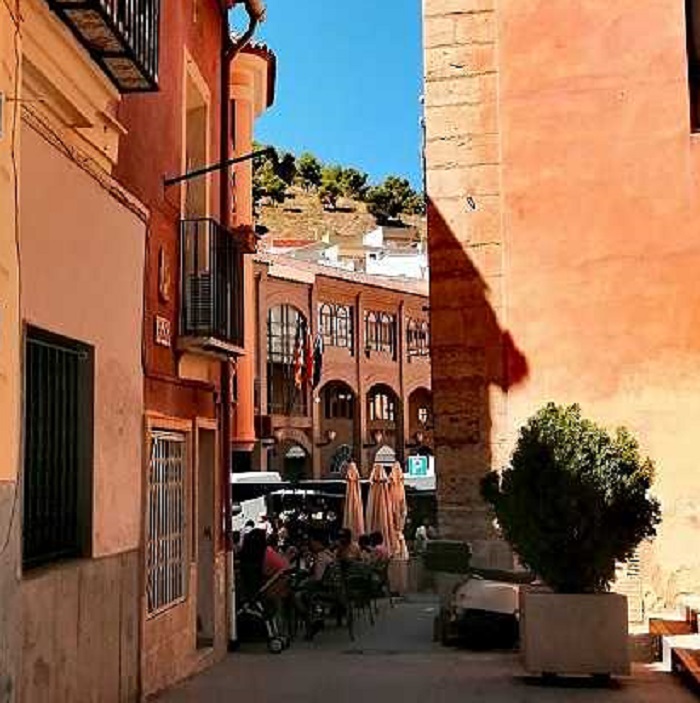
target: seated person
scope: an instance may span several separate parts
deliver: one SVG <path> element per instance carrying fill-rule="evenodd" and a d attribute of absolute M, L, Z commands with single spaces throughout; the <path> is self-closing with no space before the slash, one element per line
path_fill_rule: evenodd
<path fill-rule="evenodd" d="M 326 595 L 323 581 L 329 566 L 336 561 L 328 546 L 328 538 L 325 532 L 316 530 L 311 532 L 309 539 L 310 561 L 308 577 L 301 582 L 297 588 L 295 600 L 297 609 L 306 623 L 306 638 L 311 640 L 323 625 L 323 614 L 312 606 Z"/>
<path fill-rule="evenodd" d="M 272 548 L 268 546 L 265 531 L 254 528 L 245 538 L 240 553 L 240 568 L 241 582 L 244 598 L 252 598 L 276 574 L 286 571 L 289 567 L 288 562 Z M 286 596 L 288 588 L 285 579 L 280 579 L 264 591 L 263 598 L 276 606 Z"/>
<path fill-rule="evenodd" d="M 359 560 L 361 555 L 359 545 L 352 540 L 352 531 L 348 528 L 344 528 L 339 531 L 338 540 L 338 544 L 336 550 L 336 558 L 342 562 L 349 562 Z"/>
<path fill-rule="evenodd" d="M 382 533 L 377 531 L 370 534 L 369 538 L 373 556 L 373 562 L 388 562 L 391 556 L 388 549 L 384 543 L 384 539 Z"/>
<path fill-rule="evenodd" d="M 362 562 L 369 563 L 372 561 L 373 557 L 370 539 L 369 535 L 364 534 L 359 537 L 358 544 L 360 551 L 360 558 Z"/>

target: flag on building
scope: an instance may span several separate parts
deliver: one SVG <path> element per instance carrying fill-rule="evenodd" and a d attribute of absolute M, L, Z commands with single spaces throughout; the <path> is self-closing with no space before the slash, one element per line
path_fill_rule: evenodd
<path fill-rule="evenodd" d="M 292 365 L 293 371 L 293 376 L 295 387 L 299 390 L 303 387 L 303 338 L 300 327 L 297 327 L 293 356 L 293 361 Z"/>
<path fill-rule="evenodd" d="M 312 334 L 309 330 L 306 335 L 305 346 L 305 370 L 304 379 L 307 387 L 312 387 L 314 372 L 314 346 Z"/>
<path fill-rule="evenodd" d="M 313 347 L 313 365 L 312 388 L 316 388 L 319 384 L 321 380 L 323 363 L 324 345 L 322 334 L 317 333 Z"/>

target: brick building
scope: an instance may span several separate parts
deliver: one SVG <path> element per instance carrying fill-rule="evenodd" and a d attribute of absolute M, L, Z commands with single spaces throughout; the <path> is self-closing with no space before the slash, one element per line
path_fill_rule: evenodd
<path fill-rule="evenodd" d="M 234 461 L 234 470 L 259 469 L 277 471 L 289 478 L 340 478 L 345 461 L 353 458 L 366 476 L 375 462 L 392 463 L 414 453 L 433 453 L 427 286 L 421 282 L 397 281 L 339 270 L 269 254 L 255 257 L 256 354 L 256 404 L 258 435 L 253 467 Z M 300 387 L 295 383 L 295 350 L 301 342 L 301 358 L 305 359 L 307 346 L 315 341 L 317 333 L 324 341 L 322 372 L 315 388 L 303 381 Z"/>
<path fill-rule="evenodd" d="M 698 332 L 700 244 L 696 232 L 700 212 L 698 118 L 698 2 L 669 0 L 643 5 L 626 0 L 615 4 L 480 0 L 428 0 L 424 3 L 426 152 L 430 250 L 434 401 L 441 523 L 447 533 L 489 541 L 489 521 L 478 494 L 479 479 L 486 470 L 506 463 L 519 426 L 545 402 L 580 403 L 585 414 L 611 426 L 624 424 L 637 434 L 659 469 L 654 491 L 662 500 L 664 520 L 657 540 L 642 556 L 646 598 L 650 606 L 700 588 L 700 557 L 686 546 L 699 540 L 700 476 L 695 455 L 696 419 L 700 414 L 700 336 Z"/>

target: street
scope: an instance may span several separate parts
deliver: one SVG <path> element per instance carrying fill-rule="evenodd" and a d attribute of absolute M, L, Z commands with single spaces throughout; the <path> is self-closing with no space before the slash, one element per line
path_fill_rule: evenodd
<path fill-rule="evenodd" d="M 690 703 L 697 700 L 669 675 L 652 671 L 643 666 L 635 666 L 633 677 L 616 682 L 610 689 L 592 688 L 589 679 L 572 680 L 555 687 L 543 687 L 539 680 L 526 677 L 519 665 L 517 653 L 475 653 L 445 649 L 431 642 L 432 622 L 436 606 L 428 597 L 397 604 L 392 610 L 385 605 L 374 628 L 365 625 L 353 644 L 343 628 L 321 632 L 313 643 L 296 642 L 280 656 L 268 655 L 262 647 L 247 645 L 214 668 L 159 697 L 161 703 L 202 703 L 235 700 L 251 703 L 427 703 L 563 703 L 585 701 L 624 703 Z"/>

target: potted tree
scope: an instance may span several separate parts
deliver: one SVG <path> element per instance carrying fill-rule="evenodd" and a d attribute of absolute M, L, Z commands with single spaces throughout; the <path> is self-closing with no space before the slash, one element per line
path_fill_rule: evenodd
<path fill-rule="evenodd" d="M 492 472 L 483 479 L 482 494 L 495 512 L 501 531 L 523 563 L 539 576 L 547 587 L 526 589 L 521 592 L 521 644 L 526 669 L 532 673 L 609 675 L 629 673 L 626 597 L 609 592 L 617 563 L 629 559 L 641 541 L 655 536 L 660 517 L 659 503 L 648 495 L 655 469 L 651 460 L 640 455 L 638 443 L 623 427 L 612 434 L 582 416 L 579 406 L 562 407 L 551 403 L 537 412 L 522 429 L 509 467 L 501 473 Z"/>

